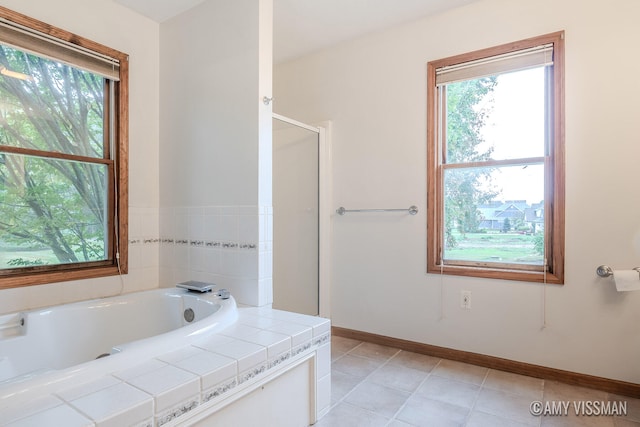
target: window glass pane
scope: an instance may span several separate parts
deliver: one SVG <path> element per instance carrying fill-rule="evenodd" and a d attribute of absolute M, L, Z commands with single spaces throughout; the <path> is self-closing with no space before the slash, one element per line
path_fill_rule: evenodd
<path fill-rule="evenodd" d="M 447 122 L 446 129 L 447 163 L 458 163 L 475 161 L 512 159 L 543 156 L 545 144 L 545 67 L 536 68 L 454 83 L 446 85 L 446 100 Z"/>
<path fill-rule="evenodd" d="M 104 79 L 100 76 L 48 59 L 33 55 L 11 47 L 0 44 L 0 145 L 4 145 L 90 157 L 104 158 Z"/>
<path fill-rule="evenodd" d="M 108 166 L 101 164 L 92 164 L 7 154 L 0 154 L 0 269 L 37 265 L 51 265 L 103 260 L 108 258 L 106 212 Z"/>
<path fill-rule="evenodd" d="M 544 256 L 544 167 L 541 163 L 532 165 L 502 167 L 447 169 L 444 174 L 445 186 L 445 227 L 444 260 L 460 260 L 484 263 L 508 263 L 542 265 Z"/>

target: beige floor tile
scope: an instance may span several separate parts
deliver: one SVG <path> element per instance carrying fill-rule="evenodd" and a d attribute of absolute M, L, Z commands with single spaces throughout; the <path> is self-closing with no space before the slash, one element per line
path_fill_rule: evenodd
<path fill-rule="evenodd" d="M 380 366 L 382 362 L 349 354 L 348 354 L 332 363 L 332 369 L 355 376 L 363 378 L 370 374 Z"/>
<path fill-rule="evenodd" d="M 388 427 L 412 427 L 412 425 L 398 420 L 397 419 L 393 419 L 387 426 Z"/>
<path fill-rule="evenodd" d="M 369 410 L 388 418 L 393 418 L 398 411 L 409 397 L 411 393 L 389 388 L 369 381 L 364 381 L 345 397 L 345 402 L 358 407 Z"/>
<path fill-rule="evenodd" d="M 504 391 L 510 393 L 528 397 L 532 400 L 541 400 L 543 396 L 544 380 L 526 376 L 490 369 L 484 382 L 483 387 Z"/>
<path fill-rule="evenodd" d="M 614 417 L 614 426 L 617 427 L 638 427 L 640 426 L 640 422 L 637 422 L 629 420 L 625 418 L 616 417 L 615 419 Z"/>
<path fill-rule="evenodd" d="M 489 369 L 473 365 L 450 360 L 442 359 L 432 371 L 432 374 L 442 377 L 448 378 L 459 381 L 466 382 L 478 385 L 482 384 Z"/>
<path fill-rule="evenodd" d="M 524 396 L 520 396 L 492 389 L 482 388 L 474 409 L 504 418 L 510 419 L 533 426 L 537 426 L 540 422 L 538 417 L 531 416 L 530 409 L 531 399 Z"/>
<path fill-rule="evenodd" d="M 340 353 L 346 353 L 348 352 L 363 342 L 348 338 L 336 336 L 331 336 L 331 342 L 332 350 L 336 349 L 335 350 Z"/>
<path fill-rule="evenodd" d="M 541 427 L 572 427 L 576 426 L 585 427 L 614 427 L 614 422 L 613 417 L 576 416 L 570 411 L 568 416 L 545 416 L 541 417 Z"/>
<path fill-rule="evenodd" d="M 346 395 L 350 392 L 362 381 L 362 377 L 358 377 L 345 373 L 336 370 L 332 370 L 331 377 L 331 403 L 332 405 L 338 402 Z"/>
<path fill-rule="evenodd" d="M 547 427 L 640 427 L 640 400 L 591 389 L 494 370 L 454 361 L 399 350 L 395 348 L 339 337 L 332 337 L 332 409 L 316 425 L 320 427 L 373 427 L 377 426 L 398 427 L 436 426 L 495 427 L 520 427 L 524 426 Z M 604 416 L 580 416 L 575 414 L 574 402 L 591 401 L 627 401 L 627 416 L 620 417 Z M 543 402 L 564 401 L 570 404 L 569 415 L 533 417 L 529 411 L 531 402 L 539 400 Z"/>
<path fill-rule="evenodd" d="M 479 411 L 474 410 L 470 415 L 464 427 L 527 427 L 528 424 L 518 422 L 518 421 L 508 419 L 489 414 Z"/>
<path fill-rule="evenodd" d="M 380 368 L 369 376 L 366 380 L 379 384 L 384 385 L 388 387 L 405 391 L 412 392 L 417 389 L 422 382 L 428 375 L 428 373 L 423 371 L 414 369 L 400 365 L 390 364 L 388 363 Z"/>
<path fill-rule="evenodd" d="M 478 396 L 480 390 L 479 386 L 468 383 L 461 382 L 438 376 L 432 374 L 426 380 L 416 391 L 416 395 L 426 398 L 448 403 L 467 408 L 471 408 L 474 404 Z"/>
<path fill-rule="evenodd" d="M 394 356 L 394 355 L 400 351 L 396 348 L 384 346 L 376 344 L 364 342 L 353 349 L 350 352 L 351 355 L 355 355 L 384 362 Z"/>
<path fill-rule="evenodd" d="M 566 384 L 555 381 L 545 381 L 544 386 L 543 401 L 572 401 L 592 400 L 590 401 L 599 400 L 606 400 L 608 394 L 605 392 Z"/>
<path fill-rule="evenodd" d="M 447 427 L 452 426 L 463 426 L 469 410 L 466 408 L 417 396 L 412 396 L 396 417 L 399 420 L 410 424 L 414 426 L 428 426 L 426 427 L 438 426 Z"/>
<path fill-rule="evenodd" d="M 637 399 L 625 396 L 618 395 L 612 394 L 608 394 L 608 401 L 626 402 L 627 408 L 627 416 L 624 418 L 630 421 L 640 422 L 640 399 Z"/>
<path fill-rule="evenodd" d="M 346 355 L 346 353 L 342 353 L 335 351 L 332 347 L 331 352 L 331 361 L 332 363 L 336 361 L 340 358 Z"/>
<path fill-rule="evenodd" d="M 345 403 L 340 403 L 316 423 L 314 427 L 379 427 L 386 426 L 389 420 L 382 416 L 373 412 Z"/>
<path fill-rule="evenodd" d="M 431 372 L 435 366 L 439 363 L 441 359 L 434 357 L 417 353 L 401 351 L 393 357 L 388 363 L 396 365 L 395 364 L 404 366 L 410 368 L 427 372 Z"/>

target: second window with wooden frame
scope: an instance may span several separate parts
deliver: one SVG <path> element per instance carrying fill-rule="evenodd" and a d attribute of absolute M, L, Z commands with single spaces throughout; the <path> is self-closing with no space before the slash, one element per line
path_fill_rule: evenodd
<path fill-rule="evenodd" d="M 564 283 L 564 32 L 550 34 L 430 62 L 427 66 L 428 144 L 428 249 L 427 272 L 433 273 L 552 283 Z"/>

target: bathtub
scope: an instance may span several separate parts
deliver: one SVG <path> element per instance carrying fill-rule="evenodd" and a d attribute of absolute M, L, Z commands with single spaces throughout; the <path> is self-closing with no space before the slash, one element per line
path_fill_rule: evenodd
<path fill-rule="evenodd" d="M 101 376 L 106 372 L 121 370 L 135 363 L 186 345 L 202 335 L 221 330 L 235 322 L 238 315 L 234 298 L 222 299 L 215 292 L 195 293 L 182 289 L 174 288 L 152 290 L 119 296 L 0 316 L 0 401 L 5 397 L 27 392 L 36 387 L 52 390 L 74 382 L 79 377 L 84 381 Z"/>
<path fill-rule="evenodd" d="M 314 424 L 330 408 L 330 320 L 263 307 L 238 307 L 232 297 L 224 299 L 214 293 L 198 294 L 175 288 L 149 291 L 5 315 L 0 316 L 0 424 L 14 426 L 57 426 L 61 425 L 98 426 L 175 427 L 229 425 L 273 425 L 292 427 Z"/>

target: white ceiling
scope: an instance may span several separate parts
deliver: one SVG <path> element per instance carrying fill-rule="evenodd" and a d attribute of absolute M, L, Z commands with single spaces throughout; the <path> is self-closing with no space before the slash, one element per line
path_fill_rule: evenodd
<path fill-rule="evenodd" d="M 142 14 L 159 23 L 179 14 L 203 2 L 205 0 L 112 0 Z"/>
<path fill-rule="evenodd" d="M 274 0 L 274 62 L 279 63 L 326 47 L 398 24 L 415 20 L 424 16 L 461 6 L 479 0 Z M 195 6 L 205 0 L 113 0 L 150 18 L 157 22 L 162 22 Z"/>

